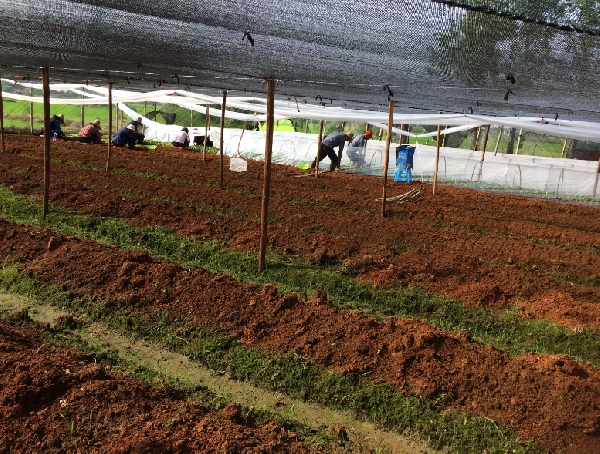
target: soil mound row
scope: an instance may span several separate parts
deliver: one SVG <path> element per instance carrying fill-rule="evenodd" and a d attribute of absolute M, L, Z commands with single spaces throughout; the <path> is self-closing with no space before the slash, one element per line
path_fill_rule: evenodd
<path fill-rule="evenodd" d="M 421 321 L 393 319 L 383 323 L 357 313 L 340 312 L 326 304 L 325 295 L 317 293 L 308 301 L 302 301 L 295 295 L 280 295 L 273 286 L 262 287 L 240 284 L 229 276 L 212 274 L 203 270 L 189 272 L 173 264 L 157 262 L 141 252 L 124 251 L 73 238 L 58 237 L 1 222 L 0 234 L 8 239 L 0 247 L 3 256 L 14 254 L 31 257 L 24 270 L 44 283 L 57 283 L 74 292 L 83 291 L 95 298 L 112 303 L 117 307 L 125 302 L 135 302 L 136 308 L 149 313 L 168 311 L 171 321 L 188 319 L 190 327 L 208 324 L 222 329 L 250 345 L 282 352 L 296 352 L 314 359 L 319 365 L 345 373 L 368 373 L 374 382 L 386 382 L 403 392 L 431 396 L 445 396 L 450 408 L 508 423 L 519 429 L 522 439 L 535 441 L 544 448 L 575 453 L 595 453 L 600 442 L 600 370 L 578 363 L 564 355 L 552 356 L 529 355 L 515 359 L 493 348 L 470 343 L 467 338 L 452 336 Z"/>
<path fill-rule="evenodd" d="M 524 317 L 545 318 L 573 328 L 600 327 L 600 229 L 597 208 L 586 206 L 489 194 L 462 188 L 443 186 L 434 198 L 429 185 L 412 184 L 423 191 L 420 197 L 402 205 L 389 204 L 389 218 L 379 217 L 380 204 L 374 200 L 381 195 L 381 181 L 376 178 L 333 173 L 317 178 L 293 178 L 287 166 L 274 166 L 268 239 L 271 248 L 308 258 L 314 262 L 341 261 L 361 279 L 382 287 L 398 282 L 414 285 L 469 305 L 503 308 L 519 303 Z M 185 236 L 224 239 L 236 250 L 257 251 L 260 238 L 259 226 L 262 185 L 262 163 L 249 161 L 247 173 L 226 172 L 226 190 L 218 190 L 219 158 L 212 155 L 203 163 L 200 154 L 176 152 L 164 147 L 145 152 L 116 152 L 114 158 L 115 172 L 104 172 L 106 154 L 104 147 L 65 142 L 53 147 L 52 175 L 49 200 L 56 205 L 94 215 L 127 217 L 135 226 L 164 225 Z M 9 148 L 16 153 L 0 155 L 0 182 L 16 193 L 41 195 L 43 186 L 42 163 L 42 144 L 38 139 L 21 136 L 19 143 L 9 136 Z M 396 183 L 389 186 L 390 197 L 409 189 L 409 185 Z"/>
<path fill-rule="evenodd" d="M 112 374 L 94 362 L 94 356 L 70 350 L 49 347 L 42 342 L 37 332 L 0 322 L 0 349 L 2 363 L 0 369 L 0 452 L 49 452 L 130 453 L 205 453 L 224 452 L 283 453 L 309 453 L 308 449 L 298 441 L 296 435 L 270 422 L 260 426 L 245 420 L 238 406 L 231 404 L 216 412 L 190 401 L 173 389 L 153 387 L 143 382 Z"/>

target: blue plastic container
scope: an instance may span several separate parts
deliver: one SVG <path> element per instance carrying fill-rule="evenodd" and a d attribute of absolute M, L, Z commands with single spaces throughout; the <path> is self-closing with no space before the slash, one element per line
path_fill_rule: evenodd
<path fill-rule="evenodd" d="M 416 147 L 408 145 L 401 145 L 396 148 L 396 166 L 402 168 L 413 168 L 413 158 Z"/>

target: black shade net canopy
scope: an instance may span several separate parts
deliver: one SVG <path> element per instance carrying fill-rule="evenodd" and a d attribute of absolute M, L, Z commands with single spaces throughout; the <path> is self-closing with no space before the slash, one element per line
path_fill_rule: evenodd
<path fill-rule="evenodd" d="M 30 81 L 40 81 L 40 67 L 50 67 L 50 83 L 118 84 L 116 88 L 144 91 L 174 87 L 215 95 L 225 88 L 236 93 L 265 94 L 265 79 L 275 79 L 277 97 L 292 97 L 300 102 L 382 110 L 394 99 L 397 113 L 470 113 L 495 116 L 544 116 L 600 122 L 599 96 L 600 92 L 600 2 L 585 0 L 463 0 L 375 0 L 371 1 L 337 0 L 187 0 L 0 0 L 0 73 L 2 77 Z"/>

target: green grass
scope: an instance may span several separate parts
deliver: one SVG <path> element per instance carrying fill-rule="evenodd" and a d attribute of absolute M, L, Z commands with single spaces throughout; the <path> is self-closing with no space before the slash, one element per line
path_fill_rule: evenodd
<path fill-rule="evenodd" d="M 567 353 L 578 360 L 600 366 L 600 338 L 598 330 L 577 332 L 544 320 L 527 320 L 518 315 L 518 309 L 495 312 L 482 307 L 467 307 L 460 302 L 447 300 L 411 287 L 396 286 L 389 289 L 377 289 L 369 284 L 356 281 L 352 273 L 339 264 L 330 262 L 325 266 L 315 266 L 307 260 L 272 251 L 267 254 L 267 267 L 263 273 L 257 274 L 258 254 L 234 252 L 221 245 L 228 242 L 221 239 L 204 240 L 183 238 L 174 234 L 170 229 L 159 226 L 150 226 L 140 229 L 132 227 L 126 219 L 86 216 L 53 207 L 45 221 L 42 220 L 41 207 L 24 197 L 15 195 L 0 186 L 0 216 L 10 221 L 41 226 L 62 234 L 88 238 L 101 244 L 114 245 L 135 250 L 143 250 L 159 260 L 177 263 L 183 268 L 192 270 L 202 267 L 214 273 L 223 273 L 231 275 L 240 282 L 261 285 L 274 283 L 282 293 L 296 292 L 310 295 L 316 288 L 326 293 L 331 304 L 343 310 L 359 310 L 380 318 L 391 316 L 423 319 L 435 326 L 450 332 L 468 331 L 475 342 L 491 345 L 515 356 L 533 352 L 544 354 Z"/>
<path fill-rule="evenodd" d="M 462 454 L 488 452 L 538 453 L 542 451 L 533 444 L 519 441 L 516 431 L 509 427 L 486 419 L 455 412 L 444 414 L 446 408 L 443 396 L 433 399 L 424 399 L 400 394 L 386 384 L 372 385 L 367 378 L 357 375 L 341 375 L 316 366 L 312 361 L 294 354 L 276 355 L 243 345 L 240 341 L 227 335 L 212 327 L 191 327 L 183 320 L 171 320 L 166 312 L 152 315 L 139 313 L 125 302 L 117 307 L 98 301 L 89 301 L 86 296 L 62 291 L 56 286 L 45 287 L 17 270 L 19 266 L 4 263 L 0 268 L 0 288 L 7 291 L 78 313 L 85 313 L 91 321 L 101 321 L 123 333 L 134 334 L 157 342 L 173 351 L 184 354 L 205 367 L 228 373 L 232 378 L 250 382 L 265 389 L 286 394 L 294 398 L 327 406 L 332 409 L 349 410 L 359 417 L 385 428 L 402 433 L 411 433 L 426 439 L 433 448 Z"/>

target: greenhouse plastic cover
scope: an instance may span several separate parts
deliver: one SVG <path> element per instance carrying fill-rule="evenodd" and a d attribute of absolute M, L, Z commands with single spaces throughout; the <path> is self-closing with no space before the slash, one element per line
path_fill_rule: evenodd
<path fill-rule="evenodd" d="M 440 147 L 438 174 L 439 180 L 447 182 L 467 182 L 511 189 L 536 191 L 563 196 L 600 197 L 598 182 L 600 174 L 596 173 L 597 162 L 507 154 L 496 154 L 487 151 L 482 161 L 482 151 L 474 151 L 445 147 Z M 272 162 L 293 165 L 312 162 L 317 154 L 317 135 L 310 134 L 274 131 Z M 224 129 L 224 155 L 260 159 L 264 158 L 266 133 L 258 131 L 242 131 L 238 129 Z M 361 167 L 353 166 L 347 155 L 347 148 L 344 149 L 341 165 L 345 171 L 371 175 L 382 175 L 385 159 L 385 141 L 369 140 L 366 149 L 365 165 Z M 436 147 L 417 144 L 414 158 L 413 179 L 424 179 L 431 182 L 435 169 Z M 400 145 L 392 142 L 389 153 L 388 175 L 393 176 L 396 171 L 396 148 Z M 216 145 L 220 139 L 220 131 L 213 129 L 210 137 Z M 327 158 L 321 164 L 328 164 Z"/>

